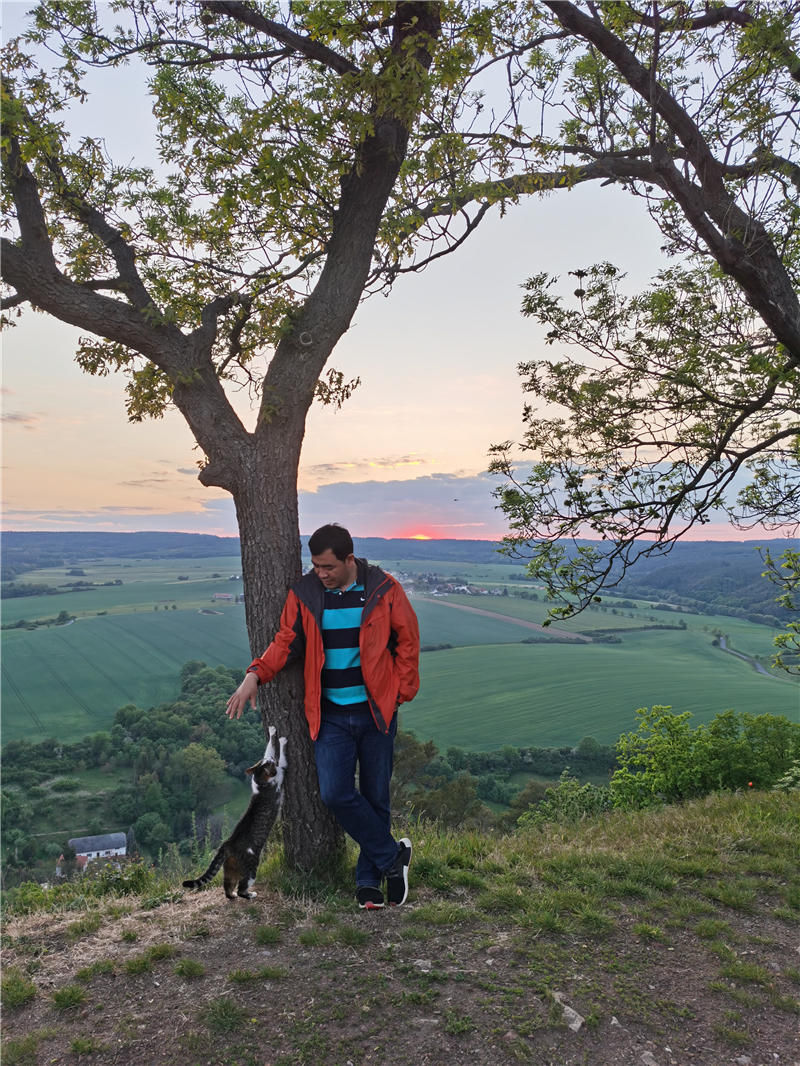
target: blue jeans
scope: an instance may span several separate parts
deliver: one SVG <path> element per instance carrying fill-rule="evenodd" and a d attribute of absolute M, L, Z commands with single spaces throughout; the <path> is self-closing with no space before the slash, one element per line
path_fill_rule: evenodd
<path fill-rule="evenodd" d="M 393 767 L 393 752 L 397 721 L 396 714 L 386 735 L 377 729 L 371 714 L 323 715 L 319 735 L 314 743 L 317 772 L 322 801 L 331 811 L 344 829 L 361 848 L 356 868 L 357 886 L 380 886 L 385 871 L 392 866 L 397 856 L 398 846 L 390 831 L 391 819 L 389 785 Z M 359 770 L 359 790 L 355 786 L 356 764 Z"/>

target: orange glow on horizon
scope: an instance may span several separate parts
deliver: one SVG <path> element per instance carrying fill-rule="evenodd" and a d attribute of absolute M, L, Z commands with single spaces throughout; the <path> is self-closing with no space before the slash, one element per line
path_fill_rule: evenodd
<path fill-rule="evenodd" d="M 408 539 L 425 540 L 429 540 L 433 539 L 429 536 L 424 534 L 415 534 Z"/>

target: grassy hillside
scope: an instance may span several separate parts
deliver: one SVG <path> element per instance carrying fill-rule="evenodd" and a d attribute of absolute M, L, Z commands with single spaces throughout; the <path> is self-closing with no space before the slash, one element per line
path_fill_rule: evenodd
<path fill-rule="evenodd" d="M 143 874 L 133 892 L 113 877 L 44 894 L 35 886 L 8 907 L 4 926 L 3 1063 L 67 1062 L 93 1053 L 93 1061 L 126 1064 L 158 1061 L 166 1066 L 247 1066 L 264 1062 L 290 1066 L 393 1066 L 584 1062 L 604 1066 L 644 1062 L 722 1065 L 745 1055 L 755 1064 L 796 1060 L 800 978 L 796 948 L 800 914 L 800 883 L 796 857 L 800 795 L 774 794 L 720 795 L 695 803 L 632 815 L 618 812 L 573 825 L 555 825 L 507 836 L 417 827 L 409 902 L 401 908 L 359 913 L 352 896 L 353 854 L 341 877 L 330 871 L 323 882 L 303 882 L 286 874 L 275 839 L 257 877 L 257 901 L 226 903 L 218 883 L 202 894 L 181 891 L 179 866 Z"/>

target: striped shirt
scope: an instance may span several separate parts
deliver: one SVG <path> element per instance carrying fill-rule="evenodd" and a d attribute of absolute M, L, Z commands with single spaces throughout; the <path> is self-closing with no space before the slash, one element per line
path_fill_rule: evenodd
<path fill-rule="evenodd" d="M 368 710 L 366 690 L 361 669 L 359 639 L 364 601 L 364 585 L 355 582 L 344 590 L 325 589 L 321 632 L 324 651 L 324 663 L 321 676 L 323 709 L 326 702 L 336 706 L 329 710 L 348 709 Z M 356 708 L 359 703 L 364 706 Z"/>

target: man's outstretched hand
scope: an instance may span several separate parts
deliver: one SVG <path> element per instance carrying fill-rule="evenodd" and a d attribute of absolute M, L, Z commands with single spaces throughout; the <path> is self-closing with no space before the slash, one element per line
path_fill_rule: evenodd
<path fill-rule="evenodd" d="M 254 671 L 246 674 L 243 681 L 228 701 L 226 711 L 227 716 L 231 719 L 235 718 L 239 719 L 249 700 L 253 709 L 257 712 L 257 700 L 258 678 Z"/>

